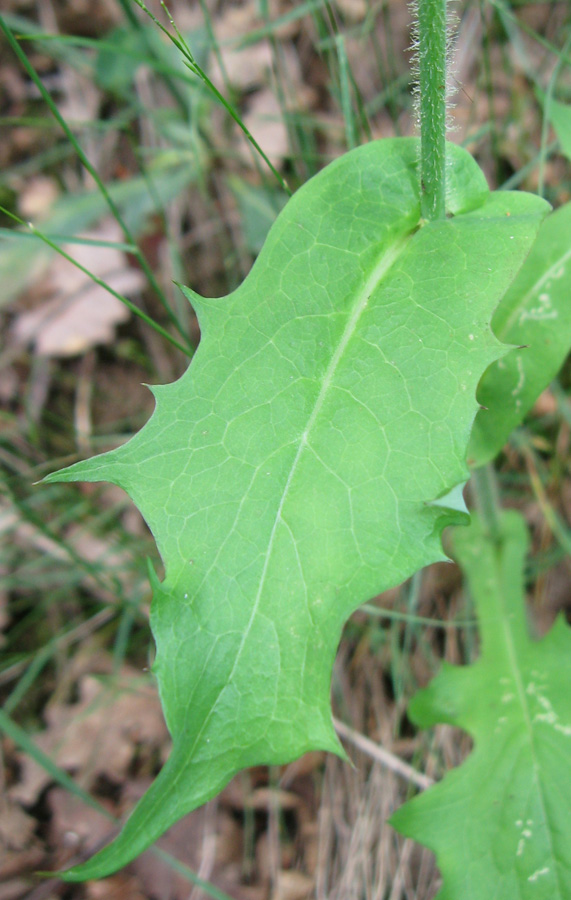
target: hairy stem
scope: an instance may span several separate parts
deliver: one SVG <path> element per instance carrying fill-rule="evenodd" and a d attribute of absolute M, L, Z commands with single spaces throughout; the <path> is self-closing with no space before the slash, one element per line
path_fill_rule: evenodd
<path fill-rule="evenodd" d="M 420 127 L 421 138 L 421 213 L 423 218 L 430 221 L 445 218 L 445 169 L 446 105 L 447 29 L 447 0 L 418 0 L 418 19 L 417 23 Z"/>

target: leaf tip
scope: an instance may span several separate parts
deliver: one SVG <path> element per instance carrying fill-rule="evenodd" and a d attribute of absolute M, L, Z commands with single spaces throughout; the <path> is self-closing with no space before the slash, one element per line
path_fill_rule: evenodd
<path fill-rule="evenodd" d="M 431 507 L 439 507 L 447 512 L 451 512 L 461 517 L 461 521 L 465 521 L 465 516 L 470 515 L 465 502 L 463 492 L 468 481 L 463 481 L 453 486 L 449 491 L 432 500 L 427 505 Z"/>
<path fill-rule="evenodd" d="M 203 297 L 191 288 L 187 286 L 177 283 L 177 285 L 191 305 L 199 320 L 199 323 L 202 327 L 202 320 L 207 311 L 211 310 L 213 303 L 212 299 Z"/>
<path fill-rule="evenodd" d="M 155 567 L 151 559 L 147 557 L 146 562 L 147 568 L 147 572 L 152 589 L 154 593 L 160 589 L 161 583 L 156 571 Z"/>
<path fill-rule="evenodd" d="M 115 449 L 86 460 L 81 460 L 71 465 L 58 470 L 45 476 L 39 483 L 44 484 L 81 482 L 108 482 L 116 484 L 125 489 L 118 477 L 118 471 L 115 463 L 117 451 L 122 448 Z"/>

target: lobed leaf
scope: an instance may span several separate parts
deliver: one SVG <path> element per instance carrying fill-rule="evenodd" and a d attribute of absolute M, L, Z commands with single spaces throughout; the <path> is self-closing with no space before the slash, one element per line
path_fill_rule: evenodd
<path fill-rule="evenodd" d="M 466 447 L 476 408 L 475 391 L 482 372 L 503 350 L 489 328 L 492 312 L 528 250 L 548 204 L 528 194 L 489 193 L 481 171 L 466 151 L 450 145 L 447 204 L 450 217 L 439 222 L 420 222 L 416 139 L 395 139 L 367 144 L 334 162 L 297 192 L 279 215 L 247 280 L 231 296 L 206 300 L 185 289 L 198 314 L 203 338 L 189 370 L 176 384 L 154 388 L 156 411 L 141 432 L 119 449 L 56 474 L 48 480 L 110 480 L 125 489 L 139 507 L 155 537 L 167 571 L 162 584 L 154 575 L 151 625 L 158 650 L 154 669 L 173 746 L 170 758 L 113 843 L 88 862 L 65 873 L 68 881 L 105 876 L 136 856 L 176 820 L 217 793 L 239 769 L 256 764 L 282 764 L 315 747 L 343 754 L 332 725 L 329 695 L 332 665 L 344 621 L 358 605 L 443 555 L 439 535 L 446 524 L 463 518 L 445 496 L 467 478 Z"/>
<path fill-rule="evenodd" d="M 518 347 L 506 356 L 492 364 L 483 377 L 478 389 L 477 398 L 484 408 L 476 416 L 468 450 L 468 462 L 471 467 L 481 466 L 495 457 L 507 441 L 511 432 L 522 422 L 540 394 L 556 376 L 571 348 L 571 305 L 568 300 L 571 289 L 571 202 L 551 214 L 542 224 L 536 240 L 524 264 L 502 299 L 492 320 L 492 330 L 501 341 Z"/>
<path fill-rule="evenodd" d="M 453 550 L 466 575 L 475 603 L 480 626 L 482 650 L 476 665 L 457 668 L 446 663 L 428 688 L 418 693 L 409 706 L 409 716 L 423 728 L 442 722 L 465 728 L 474 739 L 474 749 L 466 762 L 436 785 L 403 806 L 391 817 L 391 824 L 403 834 L 420 841 L 435 852 L 444 883 L 437 900 L 512 900 L 565 900 L 571 896 L 571 781 L 569 777 L 569 751 L 571 744 L 571 700 L 568 692 L 571 675 L 571 633 L 562 616 L 544 639 L 532 642 L 527 629 L 523 583 L 523 567 L 528 541 L 525 522 L 514 510 L 502 516 L 499 545 L 489 538 L 476 518 L 467 529 L 454 529 Z"/>

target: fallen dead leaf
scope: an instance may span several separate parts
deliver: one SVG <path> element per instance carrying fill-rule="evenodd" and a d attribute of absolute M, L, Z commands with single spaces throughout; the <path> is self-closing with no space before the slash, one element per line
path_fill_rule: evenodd
<path fill-rule="evenodd" d="M 31 844 L 36 824 L 35 820 L 24 812 L 21 807 L 7 800 L 2 803 L 2 809 L 0 813 L 0 852 L 13 851 L 20 851 Z M 1 855 L 0 857 L 0 867 L 3 863 Z"/>
<path fill-rule="evenodd" d="M 136 877 L 120 874 L 101 880 L 88 882 L 86 886 L 86 895 L 89 900 L 148 900 L 149 895 L 145 890 L 144 894 L 141 889 L 141 885 Z"/>
<path fill-rule="evenodd" d="M 279 167 L 289 152 L 289 140 L 286 126 L 283 120 L 279 103 L 272 91 L 268 88 L 256 93 L 251 100 L 248 111 L 242 117 L 245 125 L 273 164 Z"/>
<path fill-rule="evenodd" d="M 222 15 L 216 21 L 216 35 L 219 42 L 223 71 L 217 59 L 213 61 L 211 79 L 220 91 L 226 91 L 226 79 L 239 91 L 249 91 L 266 85 L 272 65 L 272 51 L 267 41 L 262 40 L 241 49 L 229 43 L 241 35 L 247 35 L 252 29 L 252 24 L 257 18 L 253 3 L 249 2 L 239 7 L 227 5 Z"/>
<path fill-rule="evenodd" d="M 92 36 L 104 33 L 121 22 L 121 14 L 118 4 L 112 0 L 100 0 L 95 4 L 90 0 L 61 0 L 56 6 L 58 23 L 62 31 L 83 34 Z"/>
<path fill-rule="evenodd" d="M 11 802 L 8 797 L 3 797 L 0 812 L 0 900 L 14 900 L 23 896 L 29 890 L 31 885 L 25 877 L 42 865 L 45 859 L 45 851 L 41 841 L 35 836 L 36 820 L 27 814 L 18 804 Z"/>
<path fill-rule="evenodd" d="M 322 768 L 325 758 L 325 753 L 322 751 L 311 751 L 286 766 L 280 778 L 280 787 L 287 788 L 297 779 L 310 775 Z"/>
<path fill-rule="evenodd" d="M 303 17 L 292 18 L 288 20 L 287 15 L 293 11 L 295 4 L 290 0 L 269 0 L 267 5 L 269 12 L 269 19 L 272 23 L 281 18 L 286 19 L 278 27 L 273 23 L 272 30 L 273 38 L 283 41 L 287 39 L 292 39 L 303 31 L 304 21 Z"/>
<path fill-rule="evenodd" d="M 302 873 L 295 870 L 283 870 L 279 872 L 277 885 L 271 896 L 271 900 L 307 900 L 313 892 L 315 881 Z"/>
<path fill-rule="evenodd" d="M 249 804 L 252 791 L 262 786 L 266 786 L 268 782 L 268 768 L 260 765 L 247 770 L 247 776 L 243 777 L 240 776 L 232 779 L 219 795 L 221 803 L 226 807 L 234 811 L 243 812 Z"/>
<path fill-rule="evenodd" d="M 133 577 L 133 570 L 129 563 L 129 554 L 114 543 L 90 532 L 86 528 L 72 525 L 66 534 L 64 544 L 46 534 L 35 524 L 24 519 L 19 510 L 8 501 L 0 497 L 0 541 L 9 542 L 11 547 L 42 554 L 60 562 L 65 565 L 70 562 L 70 550 L 79 557 L 91 562 L 105 560 L 105 573 L 110 573 L 122 586 L 125 591 L 132 594 L 139 587 L 138 576 Z M 108 590 L 101 579 L 93 577 L 87 568 L 81 583 L 96 597 L 106 603 L 116 603 L 116 591 L 110 580 Z M 141 533 L 139 512 L 128 509 L 121 520 L 121 526 L 124 532 L 135 534 Z M 2 641 L 2 631 L 9 623 L 3 603 L 4 596 L 0 588 L 0 645 Z M 116 502 L 120 491 L 111 488 L 107 495 Z"/>
<path fill-rule="evenodd" d="M 124 304 L 61 256 L 56 256 L 45 276 L 44 302 L 36 309 L 22 313 L 16 320 L 13 327 L 13 337 L 21 344 L 32 344 L 39 355 L 62 357 L 77 355 L 98 344 L 107 343 L 113 340 L 115 327 L 129 318 L 130 313 Z M 63 248 L 71 257 L 120 294 L 131 296 L 141 290 L 144 284 L 142 272 L 129 267 L 124 253 L 116 248 L 77 244 Z M 109 220 L 99 228 L 82 236 L 95 240 L 114 242 L 120 241 L 121 235 L 115 221 Z"/>
<path fill-rule="evenodd" d="M 267 787 L 261 787 L 252 792 L 246 801 L 245 806 L 250 809 L 267 811 L 272 806 L 278 807 L 282 810 L 294 810 L 298 808 L 301 802 L 299 796 L 291 792 Z"/>
<path fill-rule="evenodd" d="M 22 186 L 19 195 L 19 212 L 24 219 L 39 222 L 46 218 L 59 194 L 57 184 L 53 178 L 42 175 L 37 175 L 22 181 Z"/>
<path fill-rule="evenodd" d="M 134 669 L 124 667 L 119 678 L 105 684 L 91 675 L 84 676 L 79 683 L 80 701 L 73 704 L 55 704 L 47 708 L 45 716 L 47 724 L 46 730 L 35 737 L 36 744 L 64 769 L 73 773 L 80 784 L 89 791 L 101 775 L 113 784 L 121 784 L 136 753 L 142 744 L 149 756 L 164 749 L 168 742 L 168 734 L 155 688 Z M 51 780 L 50 775 L 28 755 L 21 755 L 21 779 L 10 788 L 10 796 L 24 805 L 32 805 Z"/>
<path fill-rule="evenodd" d="M 22 879 L 12 879 L 7 882 L 0 883 L 0 900 L 23 900 L 31 885 Z"/>
<path fill-rule="evenodd" d="M 158 842 L 160 849 L 187 865 L 203 879 L 210 882 L 237 900 L 262 900 L 261 894 L 244 893 L 240 884 L 243 853 L 243 829 L 233 816 L 223 809 L 216 800 L 189 814 L 174 824 Z M 146 892 L 156 900 L 189 900 L 191 889 L 188 879 L 177 873 L 167 862 L 147 852 L 135 860 L 130 867 L 144 886 Z M 145 778 L 127 785 L 126 797 L 134 804 L 150 784 Z M 198 891 L 196 900 L 202 900 L 202 894 Z"/>
<path fill-rule="evenodd" d="M 91 853 L 118 832 L 112 822 L 101 812 L 85 804 L 81 799 L 61 787 L 55 787 L 47 794 L 47 803 L 51 813 L 49 836 L 52 846 L 56 848 L 55 867 L 59 868 L 67 867 L 78 854 Z"/>
<path fill-rule="evenodd" d="M 354 23 L 362 21 L 366 16 L 368 9 L 368 5 L 367 0 L 335 0 L 335 4 L 348 21 Z"/>

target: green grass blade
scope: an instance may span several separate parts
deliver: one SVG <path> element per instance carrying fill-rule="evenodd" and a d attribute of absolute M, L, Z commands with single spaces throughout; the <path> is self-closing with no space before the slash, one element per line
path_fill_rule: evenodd
<path fill-rule="evenodd" d="M 118 292 L 102 279 L 97 276 L 71 256 L 61 247 L 49 237 L 37 229 L 31 223 L 27 223 L 0 205 L 0 211 L 21 225 L 29 227 L 30 233 L 56 252 L 87 276 L 93 282 L 107 291 L 117 299 L 136 316 L 143 321 L 159 334 L 187 356 L 192 358 L 193 352 L 189 346 L 182 345 L 160 325 L 123 295 Z"/>
<path fill-rule="evenodd" d="M 339 76 L 341 92 L 341 105 L 345 126 L 346 140 L 348 149 L 352 149 L 356 147 L 358 142 L 355 121 L 351 101 L 351 94 L 349 76 L 349 67 L 344 39 L 343 35 L 339 34 L 336 37 L 336 46 L 339 64 Z"/>
<path fill-rule="evenodd" d="M 182 55 L 185 66 L 202 81 L 241 129 L 247 139 L 263 159 L 284 190 L 291 196 L 292 192 L 287 183 L 271 162 L 252 134 L 246 126 L 237 112 L 216 87 L 196 61 L 189 46 L 176 27 L 173 19 L 167 11 L 170 23 L 176 32 L 173 36 L 148 8 L 142 0 L 133 0 L 142 9 L 178 49 Z M 166 12 L 166 7 L 162 5 Z"/>
<path fill-rule="evenodd" d="M 126 243 L 136 245 L 130 230 L 127 226 L 119 209 L 98 173 L 89 160 L 40 78 L 16 39 L 11 29 L 0 14 L 0 27 L 13 51 L 40 92 L 42 98 L 60 125 L 66 136 L 74 148 L 82 164 L 92 177 L 124 235 Z M 141 251 L 137 249 L 136 256 L 150 285 L 155 292 L 173 324 L 188 343 L 186 336 L 180 324 L 171 309 L 147 261 Z"/>

